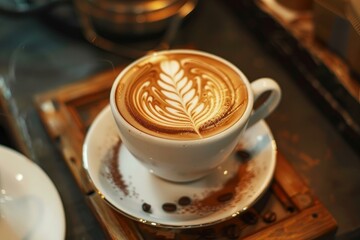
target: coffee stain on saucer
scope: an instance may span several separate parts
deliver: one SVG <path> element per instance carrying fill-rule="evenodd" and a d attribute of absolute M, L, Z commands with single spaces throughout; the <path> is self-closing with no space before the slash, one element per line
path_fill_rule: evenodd
<path fill-rule="evenodd" d="M 129 195 L 129 191 L 128 186 L 125 182 L 122 175 L 119 170 L 119 156 L 121 141 L 122 140 L 118 139 L 111 149 L 105 156 L 105 161 L 107 164 L 107 171 L 105 175 L 105 177 L 109 180 L 120 190 L 127 196 Z"/>
<path fill-rule="evenodd" d="M 183 206 L 179 205 L 176 211 L 177 214 L 186 214 L 202 216 L 211 214 L 221 210 L 225 210 L 225 208 L 234 208 L 237 204 L 246 195 L 248 196 L 252 191 L 249 187 L 253 179 L 256 175 L 254 170 L 250 167 L 249 160 L 251 157 L 244 159 L 240 153 L 237 157 L 239 161 L 238 169 L 233 174 L 218 190 L 210 190 L 206 189 L 198 192 L 198 193 L 191 196 L 191 203 Z M 126 183 L 119 169 L 120 160 L 119 159 L 119 155 L 121 143 L 121 139 L 118 139 L 105 156 L 106 168 L 104 175 L 107 179 L 113 183 L 116 188 L 123 192 L 125 196 L 140 197 L 135 195 L 136 189 L 129 190 L 131 183 Z M 237 149 L 237 151 L 246 152 L 246 150 Z"/>
<path fill-rule="evenodd" d="M 187 213 L 201 215 L 207 215 L 218 211 L 228 207 L 231 208 L 235 207 L 238 202 L 242 199 L 245 193 L 248 194 L 248 187 L 252 180 L 255 176 L 255 174 L 250 168 L 248 162 L 240 163 L 238 170 L 231 178 L 227 180 L 221 188 L 217 190 L 207 192 L 200 197 L 194 195 L 191 205 L 184 207 L 180 210 L 180 213 Z"/>

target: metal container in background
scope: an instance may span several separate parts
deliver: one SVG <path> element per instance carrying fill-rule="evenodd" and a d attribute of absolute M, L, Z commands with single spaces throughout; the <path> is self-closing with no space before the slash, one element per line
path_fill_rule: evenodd
<path fill-rule="evenodd" d="M 75 0 L 75 3 L 81 17 L 88 18 L 93 27 L 110 33 L 122 35 L 141 35 L 163 31 L 168 25 L 170 20 L 188 0 L 105 0 Z"/>
<path fill-rule="evenodd" d="M 126 57 L 135 58 L 139 57 L 145 54 L 149 51 L 164 49 L 168 49 L 181 23 L 188 14 L 192 12 L 197 4 L 197 0 L 38 0 L 30 1 L 4 0 L 0 2 L 0 14 L 23 17 L 40 16 L 53 16 L 68 20 L 69 25 L 79 27 L 82 31 L 85 38 L 93 44 L 105 50 L 122 55 Z M 120 44 L 121 40 L 126 39 L 134 39 L 141 40 L 144 36 L 158 33 L 163 34 L 158 45 L 154 48 L 144 51 L 129 48 Z M 66 24 L 61 23 L 65 28 Z"/>
<path fill-rule="evenodd" d="M 147 53 L 121 45 L 107 36 L 115 36 L 119 38 L 124 37 L 141 37 L 145 35 L 164 32 L 164 36 L 156 49 L 150 50 L 168 49 L 171 41 L 172 41 L 181 22 L 194 9 L 197 2 L 196 0 L 75 0 L 75 5 L 79 15 L 84 34 L 88 41 L 97 46 L 106 50 L 133 58 L 139 57 Z"/>

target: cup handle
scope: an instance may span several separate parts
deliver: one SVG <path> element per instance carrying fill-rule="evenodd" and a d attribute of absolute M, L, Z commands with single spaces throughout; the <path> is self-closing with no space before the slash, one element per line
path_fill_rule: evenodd
<path fill-rule="evenodd" d="M 255 124 L 256 123 L 260 120 L 266 117 L 271 113 L 272 113 L 279 103 L 281 98 L 281 90 L 279 86 L 273 79 L 267 78 L 260 78 L 251 83 L 251 88 L 253 92 L 254 96 L 254 102 L 264 93 L 270 91 L 270 95 L 269 96 L 258 108 L 254 110 L 250 117 L 248 124 L 248 128 Z"/>

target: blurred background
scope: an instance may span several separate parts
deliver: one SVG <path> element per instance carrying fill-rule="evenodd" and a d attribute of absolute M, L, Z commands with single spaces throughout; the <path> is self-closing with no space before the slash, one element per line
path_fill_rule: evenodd
<path fill-rule="evenodd" d="M 283 90 L 283 98 L 277 110 L 266 120 L 274 135 L 278 148 L 309 186 L 311 190 L 329 210 L 338 222 L 337 240 L 360 239 L 360 76 L 360 39 L 359 30 L 360 0 L 130 0 L 0 0 L 0 144 L 8 145 L 22 152 L 43 168 L 54 182 L 62 198 L 66 213 L 67 239 L 104 239 L 104 234 L 86 200 L 89 196 L 80 191 L 71 171 L 81 165 L 74 157 L 70 170 L 63 157 L 64 150 L 59 137 L 51 135 L 39 115 L 39 110 L 34 98 L 39 95 L 57 90 L 73 84 L 83 84 L 100 76 L 104 72 L 114 77 L 121 68 L 134 59 L 151 51 L 172 48 L 193 48 L 214 53 L 229 60 L 245 72 L 251 81 L 264 76 L 276 79 Z M 83 119 L 90 119 L 95 116 L 84 112 Z M 77 126 L 78 121 L 71 121 L 70 126 Z M 59 127 L 60 135 L 66 131 Z M 91 121 L 85 123 L 85 131 Z M 74 141 L 77 145 L 81 145 L 80 141 Z M 53 108 L 59 107 L 55 102 Z"/>

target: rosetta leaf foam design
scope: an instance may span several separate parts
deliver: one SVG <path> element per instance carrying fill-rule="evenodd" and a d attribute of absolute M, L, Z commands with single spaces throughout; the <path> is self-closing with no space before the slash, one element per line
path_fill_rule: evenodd
<path fill-rule="evenodd" d="M 142 85 L 135 93 L 136 105 L 138 110 L 153 126 L 160 125 L 175 130 L 184 129 L 195 132 L 201 137 L 201 131 L 202 127 L 211 125 L 213 121 L 222 117 L 221 114 L 226 108 L 227 100 L 223 90 L 228 88 L 224 84 L 214 72 L 199 68 L 185 69 L 178 60 L 166 60 L 160 63 L 160 72 L 155 78 L 145 82 Z M 149 81 L 155 81 L 152 85 Z"/>

